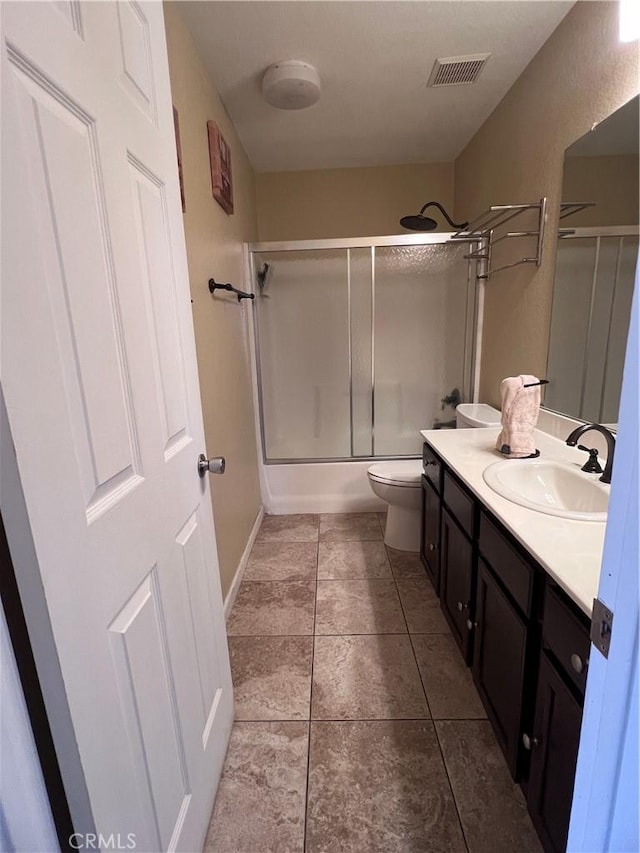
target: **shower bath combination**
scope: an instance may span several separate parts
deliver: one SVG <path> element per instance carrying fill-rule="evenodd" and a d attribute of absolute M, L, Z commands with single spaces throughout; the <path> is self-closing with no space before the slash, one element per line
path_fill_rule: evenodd
<path fill-rule="evenodd" d="M 257 377 L 264 463 L 279 464 L 419 457 L 421 449 L 419 430 L 432 426 L 441 415 L 441 399 L 453 388 L 460 389 L 462 399 L 470 399 L 475 315 L 475 266 L 467 261 L 468 243 L 449 241 L 449 233 L 426 236 L 370 238 L 359 240 L 328 240 L 252 245 L 250 251 L 257 296 L 255 318 Z"/>
<path fill-rule="evenodd" d="M 451 232 L 363 238 L 251 244 L 247 249 L 256 293 L 252 314 L 255 345 L 255 378 L 266 510 L 273 513 L 383 511 L 385 499 L 375 495 L 367 475 L 372 463 L 395 460 L 418 466 L 422 448 L 420 429 L 430 428 L 442 414 L 442 398 L 458 388 L 462 399 L 471 399 L 475 378 L 475 336 L 479 298 L 476 262 L 467 260 L 471 247 L 469 241 L 451 240 Z M 385 468 L 375 488 L 384 490 L 388 472 Z M 416 498 L 409 487 L 402 494 Z"/>

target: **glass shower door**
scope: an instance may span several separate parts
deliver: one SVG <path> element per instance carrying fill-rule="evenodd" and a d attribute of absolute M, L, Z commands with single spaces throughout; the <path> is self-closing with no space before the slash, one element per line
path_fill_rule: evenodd
<path fill-rule="evenodd" d="M 469 265 L 464 256 L 469 250 L 468 244 L 442 244 L 412 246 L 377 247 L 375 257 L 374 319 L 374 455 L 415 455 L 421 452 L 422 441 L 418 430 L 432 428 L 436 423 L 454 418 L 453 409 L 444 407 L 441 401 L 455 389 L 462 391 L 468 385 L 470 366 L 469 280 Z"/>
<path fill-rule="evenodd" d="M 264 288 L 257 288 L 257 325 L 265 455 L 268 460 L 323 459 L 350 457 L 351 452 L 350 424 L 349 329 L 347 249 L 346 250 L 290 251 L 259 253 L 254 256 L 254 267 L 258 273 L 268 264 L 268 274 Z"/>
<path fill-rule="evenodd" d="M 453 408 L 443 408 L 441 400 L 458 388 L 463 397 L 470 384 L 475 292 L 467 260 L 468 244 L 435 242 L 414 245 L 325 247 L 254 252 L 253 261 L 256 289 L 255 309 L 264 454 L 268 462 L 363 459 L 374 457 L 420 455 L 421 449 L 420 430 L 454 418 Z"/>

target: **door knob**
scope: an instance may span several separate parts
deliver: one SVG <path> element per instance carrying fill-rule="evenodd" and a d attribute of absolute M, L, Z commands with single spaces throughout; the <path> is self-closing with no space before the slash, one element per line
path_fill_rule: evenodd
<path fill-rule="evenodd" d="M 219 474 L 223 474 L 226 466 L 226 462 L 224 457 L 213 457 L 209 460 L 201 453 L 198 458 L 198 472 L 200 477 L 203 478 L 206 473 Z"/>

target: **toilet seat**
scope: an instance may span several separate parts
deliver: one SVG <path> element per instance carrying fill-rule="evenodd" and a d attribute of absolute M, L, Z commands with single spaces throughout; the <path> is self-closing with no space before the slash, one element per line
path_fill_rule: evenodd
<path fill-rule="evenodd" d="M 368 474 L 371 479 L 381 483 L 407 488 L 420 488 L 422 471 L 422 460 L 418 459 L 412 459 L 410 460 L 392 460 L 376 463 L 370 466 L 368 470 Z"/>

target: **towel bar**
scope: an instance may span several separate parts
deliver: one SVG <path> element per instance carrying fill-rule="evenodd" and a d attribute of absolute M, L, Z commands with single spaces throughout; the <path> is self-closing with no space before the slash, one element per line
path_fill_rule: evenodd
<path fill-rule="evenodd" d="M 236 294 L 239 303 L 243 299 L 249 299 L 253 300 L 255 298 L 254 294 L 245 292 L 238 289 L 229 283 L 217 283 L 214 278 L 211 278 L 208 283 L 209 291 L 213 294 L 215 290 L 222 289 Z"/>

